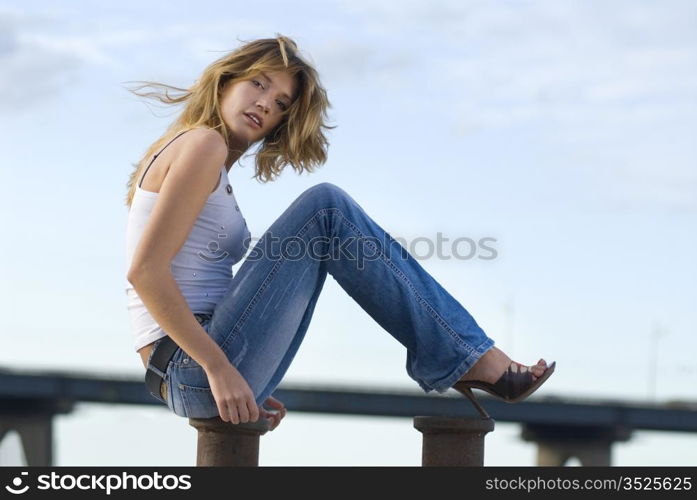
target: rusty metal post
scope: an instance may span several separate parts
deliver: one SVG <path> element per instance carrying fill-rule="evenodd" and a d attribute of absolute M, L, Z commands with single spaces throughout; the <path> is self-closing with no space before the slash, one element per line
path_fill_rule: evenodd
<path fill-rule="evenodd" d="M 196 466 L 249 466 L 254 467 L 258 466 L 260 436 L 266 433 L 271 428 L 271 421 L 267 419 L 260 419 L 256 422 L 234 424 L 224 421 L 219 417 L 204 419 L 189 418 L 189 424 L 198 430 L 197 454 Z"/>
<path fill-rule="evenodd" d="M 422 461 L 422 466 L 483 466 L 484 460 L 484 442 L 486 434 L 494 430 L 495 422 L 493 418 L 460 418 L 417 416 L 414 420 L 414 427 L 423 434 Z"/>

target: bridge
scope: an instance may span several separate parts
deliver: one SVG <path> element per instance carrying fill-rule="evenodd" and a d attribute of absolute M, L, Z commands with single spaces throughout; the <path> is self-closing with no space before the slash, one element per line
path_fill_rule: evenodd
<path fill-rule="evenodd" d="M 633 432 L 639 430 L 682 432 L 697 432 L 697 401 L 678 401 L 654 405 L 644 402 L 592 399 L 561 398 L 553 395 L 533 396 L 520 403 L 509 404 L 479 392 L 479 399 L 496 421 L 521 424 L 521 439 L 538 444 L 537 465 L 561 465 L 574 456 L 584 465 L 611 465 L 612 443 L 631 439 Z M 146 391 L 142 378 L 93 375 L 75 372 L 25 371 L 0 369 L 0 442 L 11 429 L 19 433 L 28 466 L 53 466 L 53 416 L 72 412 L 77 403 L 97 403 L 131 405 L 163 405 Z M 478 418 L 478 414 L 469 402 L 453 391 L 452 395 L 428 395 L 420 391 L 403 391 L 312 385 L 295 386 L 282 383 L 274 393 L 290 411 L 329 414 L 400 417 L 429 416 Z"/>

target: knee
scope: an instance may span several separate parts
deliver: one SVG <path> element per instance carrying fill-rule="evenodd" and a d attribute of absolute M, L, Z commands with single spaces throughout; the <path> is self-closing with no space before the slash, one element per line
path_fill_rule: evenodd
<path fill-rule="evenodd" d="M 343 189 L 334 184 L 327 182 L 322 182 L 307 189 L 303 194 L 304 195 L 310 198 L 316 203 L 323 208 L 329 208 L 339 206 L 338 204 L 345 202 L 352 199 Z"/>
<path fill-rule="evenodd" d="M 310 187 L 307 191 L 313 193 L 317 195 L 332 196 L 342 196 L 346 194 L 341 188 L 334 184 L 329 182 L 322 182 Z"/>

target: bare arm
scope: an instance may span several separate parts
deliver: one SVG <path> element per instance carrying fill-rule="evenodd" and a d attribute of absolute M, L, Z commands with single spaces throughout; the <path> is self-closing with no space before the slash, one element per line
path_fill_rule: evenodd
<path fill-rule="evenodd" d="M 224 353 L 196 320 L 170 270 L 170 263 L 186 240 L 215 183 L 227 154 L 227 149 L 221 136 L 213 130 L 197 129 L 188 132 L 183 138 L 180 153 L 172 163 L 159 192 L 158 198 L 134 255 L 132 264 L 127 277 L 153 318 L 182 349 L 204 368 L 211 368 L 228 361 Z"/>
<path fill-rule="evenodd" d="M 221 418 L 234 424 L 258 420 L 260 412 L 253 393 L 247 382 L 221 349 L 196 320 L 171 273 L 170 264 L 185 242 L 214 185 L 222 164 L 227 157 L 227 147 L 222 137 L 215 131 L 207 129 L 197 129 L 187 133 L 177 157 L 172 163 L 160 190 L 157 200 L 137 248 L 127 277 L 154 319 L 182 349 L 204 368 Z"/>
<path fill-rule="evenodd" d="M 141 270 L 131 282 L 139 296 L 154 319 L 175 342 L 181 348 L 207 371 L 213 369 L 219 364 L 229 362 L 220 348 L 207 333 L 195 318 L 172 275 L 171 271 L 154 269 L 150 271 Z"/>

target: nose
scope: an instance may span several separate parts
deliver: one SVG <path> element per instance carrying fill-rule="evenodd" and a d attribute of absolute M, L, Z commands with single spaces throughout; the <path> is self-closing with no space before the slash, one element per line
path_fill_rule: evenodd
<path fill-rule="evenodd" d="M 264 114 L 268 113 L 268 107 L 265 102 L 262 98 L 259 98 L 257 101 L 256 106 L 261 109 Z"/>

